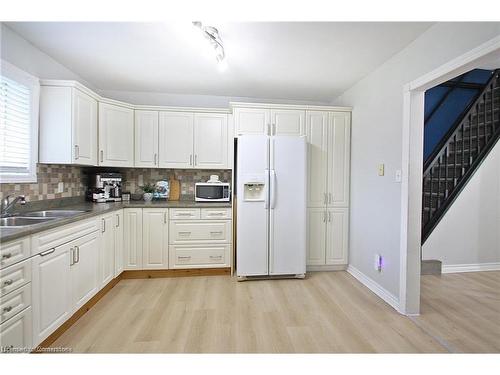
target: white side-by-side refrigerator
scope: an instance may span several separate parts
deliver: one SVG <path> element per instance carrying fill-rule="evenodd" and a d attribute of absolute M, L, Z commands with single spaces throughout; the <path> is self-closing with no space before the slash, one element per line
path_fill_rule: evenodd
<path fill-rule="evenodd" d="M 304 277 L 306 270 L 306 194 L 307 180 L 306 167 L 307 147 L 305 137 L 282 136 L 245 135 L 238 138 L 237 157 L 237 228 L 236 273 L 240 280 L 253 276 L 283 276 Z"/>

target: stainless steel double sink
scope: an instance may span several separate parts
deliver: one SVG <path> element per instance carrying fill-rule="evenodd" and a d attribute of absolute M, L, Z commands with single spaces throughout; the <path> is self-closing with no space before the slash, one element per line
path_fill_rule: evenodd
<path fill-rule="evenodd" d="M 43 211 L 38 211 L 28 212 L 20 214 L 16 214 L 11 216 L 0 218 L 0 228 L 4 227 L 15 228 L 24 227 L 70 217 L 75 216 L 86 211 L 78 210 L 45 210 Z"/>

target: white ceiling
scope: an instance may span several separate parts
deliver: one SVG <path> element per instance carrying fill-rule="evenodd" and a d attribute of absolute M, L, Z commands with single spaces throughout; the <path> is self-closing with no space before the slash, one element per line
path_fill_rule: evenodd
<path fill-rule="evenodd" d="M 211 24 L 218 28 L 225 47 L 228 64 L 226 72 L 218 72 L 214 57 L 203 55 L 198 36 L 190 23 L 52 23 L 29 22 L 6 24 L 40 49 L 98 88 L 104 90 L 115 90 L 269 98 L 329 102 L 407 45 L 433 24 L 427 23 L 240 23 Z"/>

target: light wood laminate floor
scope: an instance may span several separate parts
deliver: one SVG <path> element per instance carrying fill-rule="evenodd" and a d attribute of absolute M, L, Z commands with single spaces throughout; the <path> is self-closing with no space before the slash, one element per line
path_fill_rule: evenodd
<path fill-rule="evenodd" d="M 318 272 L 309 274 L 306 280 L 274 280 L 237 282 L 235 278 L 223 276 L 131 280 L 122 280 L 86 314 L 52 345 L 73 348 L 74 352 L 136 353 L 140 352 L 159 353 L 233 353 L 293 353 L 426 352 L 437 353 L 450 351 L 447 344 L 434 334 L 428 332 L 428 327 L 399 314 L 346 272 Z M 433 281 L 425 279 L 423 289 L 432 288 Z M 424 311 L 429 311 L 430 307 L 424 298 Z M 498 304 L 490 312 L 498 314 Z"/>

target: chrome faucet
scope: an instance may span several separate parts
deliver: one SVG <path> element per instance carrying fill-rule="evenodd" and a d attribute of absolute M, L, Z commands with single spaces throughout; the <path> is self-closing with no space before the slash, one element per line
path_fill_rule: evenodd
<path fill-rule="evenodd" d="M 20 195 L 15 198 L 12 202 L 9 202 L 9 197 L 10 199 L 11 195 L 7 195 L 6 197 L 2 199 L 1 204 L 1 216 L 7 216 L 14 207 L 17 202 L 20 202 L 21 206 L 26 204 L 25 196 L 24 195 Z"/>

